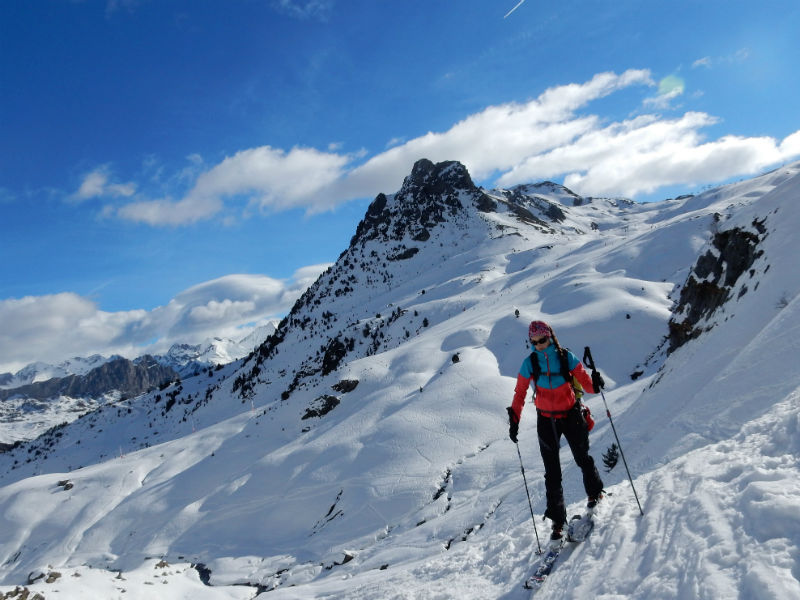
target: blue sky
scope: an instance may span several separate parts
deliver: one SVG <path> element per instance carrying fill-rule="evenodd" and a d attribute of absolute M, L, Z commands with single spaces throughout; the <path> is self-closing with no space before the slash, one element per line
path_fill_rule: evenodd
<path fill-rule="evenodd" d="M 759 173 L 800 157 L 799 3 L 794 0 L 637 0 L 508 0 L 186 0 L 10 0 L 0 4 L 0 308 L 0 373 L 37 360 L 56 361 L 93 352 L 133 355 L 217 334 L 235 337 L 254 324 L 285 313 L 303 288 L 345 248 L 369 202 L 379 193 L 395 192 L 417 158 L 464 161 L 477 183 L 490 187 L 554 179 L 585 195 L 622 195 L 649 202 Z"/>

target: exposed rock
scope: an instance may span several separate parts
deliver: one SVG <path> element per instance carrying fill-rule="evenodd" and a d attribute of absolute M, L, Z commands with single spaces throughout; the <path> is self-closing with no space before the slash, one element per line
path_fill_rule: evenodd
<path fill-rule="evenodd" d="M 310 418 L 317 418 L 325 415 L 341 403 L 338 397 L 328 395 L 324 395 L 315 399 L 301 418 L 302 421 Z"/>
<path fill-rule="evenodd" d="M 395 253 L 386 257 L 391 261 L 396 261 L 405 260 L 413 257 L 419 252 L 419 248 L 415 247 L 399 250 Z"/>
<path fill-rule="evenodd" d="M 337 338 L 333 338 L 325 349 L 322 364 L 322 375 L 324 376 L 337 369 L 341 361 L 348 351 L 348 345 L 352 350 L 352 341 L 344 340 L 349 343 L 346 344 Z"/>
<path fill-rule="evenodd" d="M 200 579 L 203 584 L 210 587 L 211 571 L 205 564 L 201 563 L 196 563 L 191 565 L 198 573 Z"/>
<path fill-rule="evenodd" d="M 74 375 L 31 384 L 8 390 L 0 390 L 0 401 L 17 395 L 42 400 L 62 396 L 96 398 L 115 390 L 127 396 L 137 395 L 177 378 L 177 373 L 170 368 L 162 366 L 148 354 L 134 361 L 119 358 L 104 364 L 81 376 Z"/>
<path fill-rule="evenodd" d="M 469 198 L 484 211 L 495 204 L 475 186 L 466 168 L 460 163 L 453 161 L 435 163 L 424 158 L 415 163 L 410 175 L 406 177 L 402 186 L 391 203 L 385 194 L 380 193 L 370 205 L 363 220 L 359 224 L 351 243 L 351 247 L 369 240 L 378 239 L 389 241 L 401 241 L 408 235 L 412 240 L 423 242 L 430 239 L 430 230 L 464 210 L 462 199 Z"/>
<path fill-rule="evenodd" d="M 352 380 L 344 379 L 333 385 L 332 388 L 335 391 L 342 393 L 347 393 L 352 391 L 358 386 L 359 382 L 358 380 Z"/>
<path fill-rule="evenodd" d="M 0 600 L 45 600 L 45 597 L 38 593 L 31 595 L 33 593 L 26 587 L 17 586 L 15 589 L 4 594 L 0 592 Z"/>
<path fill-rule="evenodd" d="M 739 279 L 764 252 L 758 249 L 760 239 L 755 233 L 738 228 L 716 233 L 712 241 L 713 248 L 717 253 L 711 250 L 700 256 L 681 290 L 679 302 L 669 323 L 669 345 L 668 352 L 672 352 L 691 339 L 698 337 L 702 332 L 702 328 L 698 326 L 701 320 L 708 317 L 731 298 L 733 288 Z M 758 230 L 764 232 L 763 223 L 757 221 L 753 224 Z M 738 297 L 747 292 L 744 285 Z"/>

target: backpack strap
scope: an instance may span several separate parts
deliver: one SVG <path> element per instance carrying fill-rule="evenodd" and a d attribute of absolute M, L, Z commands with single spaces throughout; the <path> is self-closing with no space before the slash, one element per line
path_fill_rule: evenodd
<path fill-rule="evenodd" d="M 559 357 L 560 367 L 560 373 L 565 381 L 570 381 L 572 376 L 571 376 L 569 368 L 569 361 L 566 348 L 558 348 L 557 353 Z M 532 370 L 532 377 L 536 382 L 541 375 L 541 369 L 535 351 L 530 354 Z"/>
<path fill-rule="evenodd" d="M 541 374 L 541 369 L 538 361 L 538 357 L 536 356 L 535 352 L 530 353 L 530 358 L 532 369 L 532 376 L 531 374 L 535 386 Z"/>
<path fill-rule="evenodd" d="M 560 373 L 566 382 L 571 383 L 576 399 L 578 405 L 584 393 L 582 388 L 570 373 L 567 349 L 559 347 L 557 353 L 559 357 L 560 367 Z M 541 370 L 538 359 L 535 352 L 531 352 L 530 358 L 532 369 L 532 377 L 535 386 L 541 374 Z"/>
<path fill-rule="evenodd" d="M 572 378 L 569 368 L 569 361 L 566 349 L 559 347 L 557 351 L 560 361 L 560 371 L 562 375 L 566 382 L 571 382 Z"/>
<path fill-rule="evenodd" d="M 564 379 L 572 385 L 576 400 L 576 405 L 581 406 L 581 400 L 584 394 L 583 387 L 571 373 L 569 367 L 569 360 L 567 350 L 569 349 L 559 348 L 559 355 L 561 362 L 561 372 Z"/>

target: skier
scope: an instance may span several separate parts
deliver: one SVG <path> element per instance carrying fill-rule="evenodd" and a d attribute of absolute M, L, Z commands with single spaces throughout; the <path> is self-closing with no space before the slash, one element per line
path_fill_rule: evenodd
<path fill-rule="evenodd" d="M 545 480 L 547 507 L 544 516 L 553 520 L 551 540 L 560 542 L 566 517 L 562 485 L 562 474 L 559 456 L 560 437 L 564 435 L 569 445 L 576 463 L 582 470 L 584 487 L 588 497 L 587 508 L 593 508 L 602 497 L 603 484 L 589 451 L 588 426 L 573 388 L 572 377 L 589 393 L 597 393 L 605 384 L 601 375 L 595 370 L 590 377 L 577 357 L 566 349 L 562 349 L 551 327 L 543 321 L 532 321 L 529 327 L 529 337 L 533 351 L 523 362 L 518 375 L 512 406 L 508 407 L 510 439 L 516 444 L 520 419 L 528 387 L 532 382 L 535 386 L 534 401 L 537 411 L 537 428 L 540 450 L 545 470 Z M 570 381 L 565 379 L 566 373 L 562 374 L 562 364 L 568 368 Z M 532 360 L 537 360 L 538 368 L 534 367 Z M 562 356 L 566 357 L 566 363 L 562 363 Z"/>

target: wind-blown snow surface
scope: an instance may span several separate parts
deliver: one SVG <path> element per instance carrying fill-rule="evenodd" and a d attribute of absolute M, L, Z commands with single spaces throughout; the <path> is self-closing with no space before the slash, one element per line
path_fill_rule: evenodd
<path fill-rule="evenodd" d="M 258 366 L 255 357 L 159 392 L 97 411 L 33 444 L 0 455 L 0 591 L 24 585 L 48 598 L 314 598 L 515 599 L 529 596 L 520 584 L 530 574 L 536 543 L 516 450 L 507 437 L 505 408 L 510 402 L 530 319 L 543 317 L 578 355 L 589 344 L 607 383 L 606 397 L 645 514 L 641 516 L 622 464 L 603 476 L 610 495 L 599 509 L 596 529 L 584 544 L 569 548 L 538 596 L 549 598 L 800 598 L 800 369 L 800 271 L 796 264 L 796 233 L 800 227 L 800 162 L 764 176 L 693 197 L 642 206 L 604 200 L 566 207 L 562 223 L 519 222 L 495 191 L 499 212 L 466 211 L 431 229 L 427 242 L 374 240 L 351 246 L 300 302 L 276 354 Z M 756 219 L 765 229 L 754 264 L 736 283 L 730 300 L 699 324 L 706 331 L 668 356 L 664 349 L 673 298 L 716 230 L 753 229 Z M 524 411 L 519 442 L 541 538 L 545 538 L 543 481 L 532 406 Z M 601 397 L 589 396 L 597 424 L 590 436 L 596 461 L 614 439 Z M 573 513 L 585 503 L 580 477 L 566 448 L 562 454 L 565 495 Z M 337 368 L 328 373 L 313 372 L 335 335 L 354 341 Z M 327 415 L 301 418 L 323 406 L 325 397 L 340 401 Z M 403 244 L 421 248 L 415 256 L 393 262 Z M 337 385 L 358 380 L 355 390 Z"/>

